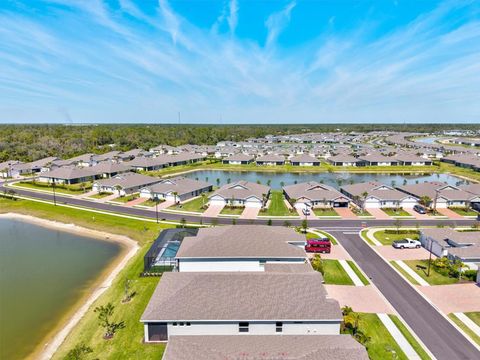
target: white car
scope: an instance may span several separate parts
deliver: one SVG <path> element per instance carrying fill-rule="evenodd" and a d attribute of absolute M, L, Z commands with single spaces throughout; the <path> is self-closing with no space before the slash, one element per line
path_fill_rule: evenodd
<path fill-rule="evenodd" d="M 409 238 L 403 238 L 405 239 L 393 241 L 392 246 L 395 248 L 403 249 L 406 248 L 419 248 L 422 246 L 421 245 L 420 241 L 411 239 Z"/>

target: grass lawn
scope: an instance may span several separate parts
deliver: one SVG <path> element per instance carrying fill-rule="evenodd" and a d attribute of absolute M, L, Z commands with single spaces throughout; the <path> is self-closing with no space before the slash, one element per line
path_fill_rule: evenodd
<path fill-rule="evenodd" d="M 392 216 L 408 216 L 410 217 L 413 216 L 406 211 L 400 208 L 401 209 L 387 208 L 382 208 L 381 210 L 385 212 L 387 215 Z"/>
<path fill-rule="evenodd" d="M 89 196 L 89 198 L 100 199 L 108 196 L 112 194 L 111 193 L 103 192 L 95 194 Z"/>
<path fill-rule="evenodd" d="M 73 223 L 88 228 L 128 236 L 138 242 L 141 248 L 137 254 L 126 266 L 115 280 L 112 285 L 93 305 L 79 323 L 68 336 L 52 359 L 64 359 L 67 352 L 77 344 L 82 343 L 91 347 L 94 351 L 90 358 L 113 359 L 128 359 L 161 358 L 164 350 L 164 345 L 146 345 L 142 344 L 143 334 L 143 327 L 138 321 L 160 278 L 152 277 L 140 278 L 139 274 L 143 268 L 143 256 L 151 243 L 158 235 L 159 231 L 170 226 L 119 217 L 112 215 L 95 213 L 26 200 L 11 200 L 0 197 L 0 213 L 14 212 L 66 223 Z M 93 307 L 106 304 L 111 301 L 115 307 L 114 320 L 125 320 L 126 328 L 119 331 L 112 340 L 106 341 L 102 339 L 103 329 L 98 326 L 97 314 L 93 313 Z M 134 280 L 131 291 L 137 292 L 130 303 L 121 304 L 124 290 L 124 282 L 126 278 Z"/>
<path fill-rule="evenodd" d="M 468 317 L 475 323 L 479 326 L 480 326 L 480 311 L 478 312 L 467 312 L 464 314 Z"/>
<path fill-rule="evenodd" d="M 390 264 L 398 270 L 411 284 L 415 285 L 419 285 L 419 283 L 412 277 L 402 268 L 395 262 L 394 261 L 390 261 Z"/>
<path fill-rule="evenodd" d="M 406 238 L 410 238 L 415 240 L 419 240 L 419 235 L 417 231 L 412 230 L 414 231 L 408 233 L 398 234 L 385 233 L 384 229 L 373 233 L 374 238 L 378 241 L 384 245 L 390 245 L 396 240 L 400 240 Z"/>
<path fill-rule="evenodd" d="M 360 317 L 359 322 L 359 328 L 370 340 L 365 344 L 370 360 L 378 360 L 393 359 L 406 360 L 408 359 L 376 314 L 372 313 L 359 313 Z M 394 350 L 395 354 L 392 354 Z"/>
<path fill-rule="evenodd" d="M 152 207 L 154 207 L 156 204 L 156 202 L 151 199 L 149 199 L 139 204 L 139 206 Z M 158 204 L 160 204 L 165 201 L 159 201 Z"/>
<path fill-rule="evenodd" d="M 433 266 L 431 267 L 430 276 L 428 277 L 426 276 L 427 270 L 419 269 L 416 268 L 417 265 L 428 267 L 428 260 L 406 260 L 405 263 L 426 281 L 431 285 L 440 285 L 453 284 L 458 282 L 458 279 L 445 276 L 439 273 L 434 270 Z"/>
<path fill-rule="evenodd" d="M 220 213 L 220 214 L 229 215 L 241 215 L 245 208 L 243 207 L 233 207 L 225 206 Z"/>
<path fill-rule="evenodd" d="M 339 216 L 338 213 L 334 210 L 330 208 L 322 209 L 324 208 L 314 208 L 313 211 L 315 215 L 320 217 L 325 216 Z"/>
<path fill-rule="evenodd" d="M 316 230 L 313 231 L 320 233 L 323 236 L 327 237 L 331 242 L 332 245 L 338 245 L 338 243 L 334 237 L 330 234 L 324 231 Z M 319 235 L 307 232 L 306 234 L 306 238 L 308 239 L 312 239 L 320 237 L 319 236 Z"/>
<path fill-rule="evenodd" d="M 413 348 L 422 360 L 425 360 L 432 359 L 418 342 L 407 328 L 403 323 L 397 316 L 390 314 L 389 316 L 405 338 L 406 338 L 408 342 Z"/>
<path fill-rule="evenodd" d="M 477 216 L 478 214 L 479 213 L 471 209 L 467 210 L 464 208 L 460 208 L 450 207 L 449 209 L 460 215 L 465 216 Z"/>
<path fill-rule="evenodd" d="M 208 193 L 204 201 L 201 196 L 184 203 L 179 206 L 178 205 L 174 205 L 169 208 L 169 209 L 176 210 L 181 210 L 185 211 L 202 213 L 206 210 L 202 208 L 202 207 L 204 203 L 207 204 L 208 202 L 208 195 L 211 193 Z"/>
<path fill-rule="evenodd" d="M 28 189 L 48 191 L 53 192 L 53 187 L 50 185 L 38 183 L 26 182 L 18 182 L 9 187 L 13 189 L 16 187 L 28 188 Z M 84 193 L 82 188 L 76 186 L 60 187 L 62 185 L 56 185 L 55 190 L 56 193 L 68 194 L 73 195 L 79 195 Z M 91 184 L 85 186 L 85 192 L 89 191 L 91 188 Z"/>
<path fill-rule="evenodd" d="M 296 211 L 290 211 L 285 204 L 284 199 L 283 192 L 280 190 L 272 190 L 270 194 L 270 203 L 268 209 L 264 210 L 261 210 L 260 214 L 270 216 L 288 216 L 297 215 Z"/>
<path fill-rule="evenodd" d="M 137 193 L 135 194 L 127 195 L 122 197 L 122 196 L 113 199 L 110 201 L 117 202 L 126 203 L 128 202 L 136 199 L 139 198 L 139 194 Z"/>
<path fill-rule="evenodd" d="M 363 210 L 357 209 L 352 211 L 354 212 L 353 213 L 358 216 L 372 216 L 367 210 Z"/>
<path fill-rule="evenodd" d="M 352 269 L 362 282 L 364 285 L 368 285 L 370 284 L 368 280 L 365 276 L 360 270 L 354 261 L 348 260 L 347 261 L 347 262 Z"/>
<path fill-rule="evenodd" d="M 473 341 L 479 345 L 480 345 L 480 337 L 477 335 L 469 328 L 458 318 L 452 313 L 451 312 L 448 316 L 451 320 L 465 332 Z M 468 316 L 469 313 L 464 313 Z M 478 312 L 475 314 L 479 314 Z"/>
<path fill-rule="evenodd" d="M 353 282 L 346 272 L 340 264 L 338 260 L 322 259 L 322 263 L 324 268 L 324 276 L 325 284 L 346 285 L 354 285 Z"/>
<path fill-rule="evenodd" d="M 368 229 L 362 229 L 360 233 L 361 237 L 367 241 L 367 243 L 373 246 L 375 246 L 375 245 L 372 241 L 368 235 L 367 237 Z"/>

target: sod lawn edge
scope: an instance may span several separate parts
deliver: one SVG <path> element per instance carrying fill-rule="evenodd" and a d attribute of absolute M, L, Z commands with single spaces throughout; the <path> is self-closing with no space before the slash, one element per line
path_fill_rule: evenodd
<path fill-rule="evenodd" d="M 407 328 L 403 322 L 396 315 L 390 314 L 388 315 L 393 322 L 415 351 L 422 360 L 431 360 L 431 358 L 428 354 L 416 339 L 413 335 Z"/>

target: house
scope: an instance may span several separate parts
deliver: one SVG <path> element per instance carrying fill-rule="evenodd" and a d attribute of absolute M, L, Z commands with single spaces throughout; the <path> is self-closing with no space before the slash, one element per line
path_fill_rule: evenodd
<path fill-rule="evenodd" d="M 58 159 L 57 157 L 47 157 L 31 162 L 25 163 L 19 162 L 16 164 L 11 165 L 10 170 L 10 177 L 16 177 L 24 175 L 34 174 L 42 172 L 42 169 L 47 165 Z"/>
<path fill-rule="evenodd" d="M 120 174 L 108 179 L 104 179 L 93 182 L 92 190 L 99 192 L 117 193 L 121 196 L 138 192 L 143 188 L 152 185 L 161 181 L 160 178 L 134 173 L 128 173 Z"/>
<path fill-rule="evenodd" d="M 64 166 L 45 172 L 39 174 L 38 181 L 48 183 L 64 184 L 67 185 L 78 184 L 86 182 L 92 182 L 95 178 L 95 174 L 87 167 Z"/>
<path fill-rule="evenodd" d="M 229 335 L 201 336 L 191 336 L 171 335 L 162 360 L 187 360 L 240 359 L 248 360 L 259 359 L 308 360 L 365 360 L 369 359 L 366 349 L 349 335 L 313 335 L 309 336 L 293 335 L 284 335 L 280 336 L 268 335 L 235 336 Z"/>
<path fill-rule="evenodd" d="M 212 191 L 213 185 L 206 182 L 195 180 L 180 176 L 172 178 L 165 179 L 152 185 L 145 187 L 140 190 L 140 196 L 144 198 L 170 200 L 176 202 L 183 202 L 187 200 L 200 195 L 204 193 Z"/>
<path fill-rule="evenodd" d="M 270 193 L 270 187 L 268 186 L 241 180 L 233 183 L 224 185 L 215 191 L 209 198 L 209 205 L 225 205 L 236 206 L 255 207 L 259 208 L 263 206 Z"/>
<path fill-rule="evenodd" d="M 395 157 L 398 163 L 398 165 L 407 166 L 429 166 L 433 164 L 432 160 L 415 155 L 411 154 L 397 154 Z"/>
<path fill-rule="evenodd" d="M 272 264 L 286 264 L 301 265 L 306 263 L 306 253 L 302 247 L 305 243 L 305 236 L 289 228 L 257 225 L 243 225 L 241 226 L 226 226 L 210 228 L 200 228 L 196 236 L 185 237 L 182 242 L 176 255 L 177 267 L 179 272 L 230 271 L 265 271 L 265 266 Z"/>
<path fill-rule="evenodd" d="M 21 164 L 21 162 L 16 160 L 10 160 L 12 161 L 7 161 L 0 163 L 0 178 L 8 178 L 12 177 L 12 166 L 16 165 Z"/>
<path fill-rule="evenodd" d="M 144 342 L 168 341 L 172 336 L 225 335 L 239 336 L 266 335 L 282 336 L 287 335 L 339 335 L 342 316 L 338 302 L 328 297 L 320 275 L 313 270 L 305 272 L 280 272 L 274 271 L 256 272 L 167 272 L 163 274 L 140 320 L 144 326 Z"/>
<path fill-rule="evenodd" d="M 293 199 L 295 201 L 293 206 L 298 209 L 302 209 L 308 207 L 317 208 L 344 207 L 348 207 L 350 199 L 349 199 L 337 190 L 330 186 L 313 181 L 308 182 L 284 186 L 283 191 L 286 199 L 290 201 Z"/>
<path fill-rule="evenodd" d="M 423 246 L 434 254 L 439 257 L 447 257 L 451 260 L 460 260 L 472 269 L 478 269 L 478 265 L 480 262 L 480 232 L 474 231 L 458 231 L 448 228 L 427 228 L 420 231 L 420 240 Z"/>
<path fill-rule="evenodd" d="M 400 186 L 397 186 L 397 189 L 403 192 L 419 199 L 425 196 L 431 199 L 430 207 L 435 208 L 460 207 L 464 207 L 471 203 L 480 202 L 480 197 L 472 194 L 459 188 L 460 187 L 453 186 L 443 182 L 425 182 L 418 184 L 412 184 Z"/>
<path fill-rule="evenodd" d="M 311 155 L 303 154 L 302 155 L 294 156 L 289 159 L 291 165 L 296 166 L 319 166 L 321 161 Z"/>
<path fill-rule="evenodd" d="M 276 165 L 284 165 L 285 163 L 285 159 L 283 156 L 279 155 L 272 154 L 269 154 L 258 157 L 256 160 L 256 164 L 259 165 L 275 166 Z"/>
<path fill-rule="evenodd" d="M 342 154 L 337 154 L 339 155 L 330 156 L 327 160 L 329 163 L 335 166 L 357 166 L 361 161 L 355 157 L 350 155 Z"/>
<path fill-rule="evenodd" d="M 363 156 L 359 156 L 359 160 L 361 161 L 363 166 L 393 166 L 398 165 L 398 161 L 394 158 L 385 156 L 381 154 L 377 153 L 372 153 Z"/>
<path fill-rule="evenodd" d="M 123 163 L 119 163 L 110 161 L 104 161 L 90 167 L 89 169 L 95 176 L 95 178 L 109 178 L 116 175 L 121 174 L 127 173 L 132 171 L 131 167 Z"/>
<path fill-rule="evenodd" d="M 254 160 L 254 156 L 238 153 L 240 154 L 235 154 L 228 157 L 222 160 L 223 165 L 224 164 L 237 165 L 245 165 L 250 163 Z"/>
<path fill-rule="evenodd" d="M 354 200 L 356 204 L 367 209 L 370 208 L 413 208 L 418 202 L 417 198 L 395 189 L 394 188 L 378 182 L 373 181 L 371 182 L 360 183 L 342 186 L 340 190 L 346 196 Z"/>
<path fill-rule="evenodd" d="M 136 157 L 132 160 L 124 163 L 129 166 L 136 171 L 152 171 L 161 169 L 169 166 L 168 159 L 164 156 L 157 157 Z"/>
<path fill-rule="evenodd" d="M 86 153 L 88 154 L 83 154 L 66 160 L 71 164 L 71 165 L 81 167 L 87 167 L 92 166 L 96 164 L 96 162 L 92 160 L 94 154 L 90 153 Z"/>

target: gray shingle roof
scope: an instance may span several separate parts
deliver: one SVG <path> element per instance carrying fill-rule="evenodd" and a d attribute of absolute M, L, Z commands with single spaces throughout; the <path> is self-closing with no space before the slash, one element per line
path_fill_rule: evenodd
<path fill-rule="evenodd" d="M 257 225 L 244 225 L 240 226 L 226 226 L 210 228 L 200 228 L 196 237 L 185 237 L 177 253 L 177 258 L 261 258 L 274 258 L 278 257 L 287 258 L 305 258 L 305 254 L 304 250 L 286 242 L 300 242 L 305 241 L 305 236 L 300 234 L 289 228 Z"/>
<path fill-rule="evenodd" d="M 268 194 L 270 190 L 270 187 L 263 185 L 241 180 L 233 183 L 224 185 L 214 192 L 210 197 L 217 195 L 219 195 L 226 199 L 232 199 L 230 198 L 239 199 L 246 199 L 250 197 L 254 196 L 261 200 L 263 194 Z"/>
<path fill-rule="evenodd" d="M 328 360 L 334 359 L 339 360 L 368 360 L 367 350 L 349 335 L 261 335 L 236 336 L 218 335 L 216 336 L 170 336 L 164 355 L 162 360 L 224 360 L 228 359 L 237 360 Z"/>
<path fill-rule="evenodd" d="M 212 186 L 213 185 L 203 181 L 201 181 L 187 178 L 181 176 L 172 178 L 165 179 L 158 183 L 147 187 L 151 192 L 155 193 L 159 193 L 166 194 L 172 192 L 176 192 L 179 196 Z"/>
<path fill-rule="evenodd" d="M 330 186 L 313 181 L 285 186 L 283 189 L 289 198 L 298 199 L 306 198 L 312 201 L 323 201 L 323 199 L 328 201 L 333 200 L 339 198 L 343 198 L 349 201 L 346 197 L 337 190 Z"/>
<path fill-rule="evenodd" d="M 327 294 L 322 282 L 322 277 L 315 272 L 293 273 L 245 272 L 219 273 L 170 272 L 164 273 L 140 321 L 217 321 L 268 320 L 273 321 L 300 320 L 325 320 L 340 321 L 342 316 L 338 302 L 332 299 L 327 299 Z"/>

